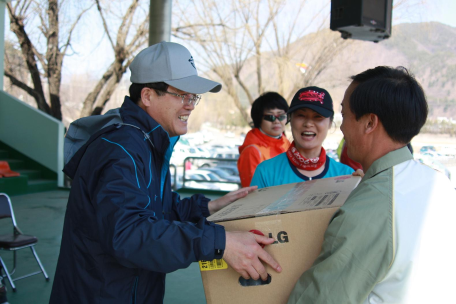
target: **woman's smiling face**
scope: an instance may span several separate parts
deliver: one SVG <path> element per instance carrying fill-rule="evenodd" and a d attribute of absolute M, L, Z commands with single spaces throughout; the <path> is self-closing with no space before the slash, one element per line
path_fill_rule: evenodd
<path fill-rule="evenodd" d="M 307 158 L 313 158 L 320 155 L 322 144 L 326 137 L 331 124 L 331 121 L 329 117 L 325 117 L 315 111 L 308 108 L 301 108 L 291 113 L 291 121 L 290 121 L 293 138 L 295 142 L 295 146 L 302 155 Z"/>

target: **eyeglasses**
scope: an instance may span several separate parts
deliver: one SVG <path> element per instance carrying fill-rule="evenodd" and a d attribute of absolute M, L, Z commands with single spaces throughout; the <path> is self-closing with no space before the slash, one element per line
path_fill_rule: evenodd
<path fill-rule="evenodd" d="M 280 121 L 286 120 L 287 116 L 286 114 L 282 114 L 280 115 L 263 115 L 264 120 L 268 121 L 273 122 L 277 119 Z"/>
<path fill-rule="evenodd" d="M 182 98 L 182 103 L 188 104 L 188 105 L 192 104 L 193 106 L 197 106 L 201 98 L 201 96 L 200 95 L 192 94 L 185 94 L 181 95 L 176 93 L 166 91 L 158 90 L 156 91 L 158 91 L 172 95 L 177 97 Z"/>

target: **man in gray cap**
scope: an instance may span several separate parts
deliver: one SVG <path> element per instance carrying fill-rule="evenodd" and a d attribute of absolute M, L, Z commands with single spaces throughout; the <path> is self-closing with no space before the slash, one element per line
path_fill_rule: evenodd
<path fill-rule="evenodd" d="M 205 217 L 244 196 L 257 187 L 242 188 L 213 201 L 201 195 L 181 199 L 178 194 L 171 190 L 169 164 L 173 148 L 180 136 L 186 133 L 189 116 L 201 98 L 198 94 L 221 91 L 220 84 L 198 76 L 192 56 L 186 48 L 176 43 L 162 42 L 140 52 L 130 66 L 132 83 L 129 95 L 121 107 L 101 116 L 83 118 L 73 123 L 66 135 L 64 172 L 73 179 L 65 220 L 60 253 L 50 303 L 163 303 L 165 283 L 165 274 L 189 266 L 192 262 L 222 258 L 245 278 L 266 279 L 267 273 L 261 261 L 265 262 L 277 271 L 281 271 L 280 265 L 258 244 L 270 244 L 275 240 L 248 232 L 225 232 L 223 227 L 207 221 Z"/>

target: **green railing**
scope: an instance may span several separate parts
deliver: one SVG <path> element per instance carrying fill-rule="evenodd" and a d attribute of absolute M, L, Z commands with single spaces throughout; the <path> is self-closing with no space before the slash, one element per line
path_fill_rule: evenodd
<path fill-rule="evenodd" d="M 65 128 L 62 122 L 34 108 L 3 91 L 0 91 L 0 141 L 49 169 L 57 174 L 57 185 L 63 188 L 64 180 L 64 175 L 62 171 L 64 163 L 63 158 L 63 144 Z"/>

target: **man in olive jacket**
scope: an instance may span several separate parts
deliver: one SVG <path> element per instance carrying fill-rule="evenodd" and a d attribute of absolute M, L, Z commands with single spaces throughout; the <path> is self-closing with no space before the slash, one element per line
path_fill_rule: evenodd
<path fill-rule="evenodd" d="M 414 160 L 406 145 L 417 135 L 427 119 L 428 108 L 423 89 L 405 68 L 376 67 L 352 77 L 352 82 L 347 89 L 342 104 L 343 122 L 341 126 L 348 148 L 348 156 L 361 164 L 365 171 L 365 176 L 332 220 L 325 234 L 321 253 L 312 267 L 301 276 L 290 296 L 288 303 L 336 304 L 373 303 L 448 303 L 452 301 L 456 270 L 454 236 L 456 225 L 453 217 L 456 213 L 456 193 L 446 176 Z"/>

